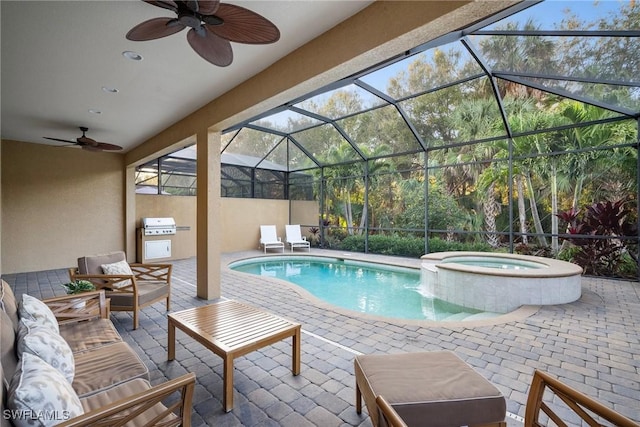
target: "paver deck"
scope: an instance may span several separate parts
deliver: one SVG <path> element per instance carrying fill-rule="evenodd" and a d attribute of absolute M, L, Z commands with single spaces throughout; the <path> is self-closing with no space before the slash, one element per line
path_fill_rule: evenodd
<path fill-rule="evenodd" d="M 167 362 L 167 314 L 163 304 L 155 304 L 142 310 L 139 330 L 131 330 L 131 313 L 113 313 L 111 317 L 124 339 L 136 349 L 147 365 L 154 384 L 190 371 L 197 374 L 193 419 L 194 426 L 371 426 L 366 410 L 360 415 L 356 414 L 353 360 L 356 354 L 450 349 L 499 388 L 506 397 L 509 427 L 521 427 L 527 395 L 534 369 L 544 370 L 636 421 L 640 421 L 640 283 L 584 277 L 582 299 L 570 304 L 531 309 L 493 323 L 449 324 L 421 323 L 361 316 L 320 302 L 280 280 L 249 275 L 229 270 L 226 266 L 232 260 L 263 255 L 261 250 L 224 255 L 221 279 L 222 295 L 302 324 L 301 374 L 293 377 L 290 370 L 291 344 L 281 341 L 235 360 L 235 408 L 226 414 L 222 409 L 223 368 L 221 359 L 182 332 L 177 331 L 176 361 Z M 68 281 L 66 269 L 3 275 L 18 294 L 26 292 L 39 298 L 65 294 L 60 284 Z M 212 303 L 195 297 L 196 282 L 195 259 L 174 261 L 172 285 L 172 310 L 176 311 Z M 337 252 L 341 258 L 349 256 L 417 267 L 419 260 Z M 311 253 L 336 256 L 336 251 L 324 251 L 312 248 Z"/>

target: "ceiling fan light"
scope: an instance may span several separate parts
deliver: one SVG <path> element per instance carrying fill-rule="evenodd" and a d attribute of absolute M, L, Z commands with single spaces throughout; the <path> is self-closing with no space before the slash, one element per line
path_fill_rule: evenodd
<path fill-rule="evenodd" d="M 182 25 L 193 28 L 196 28 L 200 26 L 201 20 L 197 17 L 193 15 L 189 14 L 181 14 L 178 18 L 178 20 Z"/>
<path fill-rule="evenodd" d="M 126 58 L 133 61 L 139 61 L 143 60 L 143 56 L 135 52 L 131 51 L 125 51 L 121 54 Z"/>

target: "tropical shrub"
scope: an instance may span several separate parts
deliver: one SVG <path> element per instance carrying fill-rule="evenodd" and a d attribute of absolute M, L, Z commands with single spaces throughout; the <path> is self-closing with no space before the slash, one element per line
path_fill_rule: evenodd
<path fill-rule="evenodd" d="M 495 252 L 488 243 L 481 241 L 461 242 L 453 241 L 449 241 L 439 238 L 429 238 L 429 252 L 431 253 L 435 252 L 456 251 L 466 251 L 489 252 Z"/>
<path fill-rule="evenodd" d="M 392 235 L 370 235 L 368 242 L 368 249 L 370 253 L 418 258 L 425 254 L 424 239 L 416 237 L 404 237 Z M 475 251 L 488 252 L 492 250 L 487 243 L 473 243 L 451 242 L 438 238 L 431 238 L 429 241 L 429 252 L 457 251 Z M 345 238 L 340 245 L 340 249 L 356 252 L 365 252 L 365 237 L 353 235 Z"/>
<path fill-rule="evenodd" d="M 624 200 L 596 202 L 582 210 L 571 209 L 560 213 L 557 216 L 568 224 L 568 234 L 576 236 L 566 239 L 577 248 L 572 251 L 572 257 L 571 261 L 583 267 L 585 274 L 599 276 L 626 276 L 630 270 L 634 271 L 632 277 L 636 275 L 638 263 L 637 254 L 637 221 L 635 207 L 632 203 Z M 630 261 L 636 268 L 628 268 Z"/>

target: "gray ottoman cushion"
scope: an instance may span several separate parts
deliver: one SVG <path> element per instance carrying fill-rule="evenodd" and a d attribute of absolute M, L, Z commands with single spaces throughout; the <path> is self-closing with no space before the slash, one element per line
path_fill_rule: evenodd
<path fill-rule="evenodd" d="M 452 352 L 448 351 L 425 352 L 383 355 L 363 355 L 355 357 L 355 371 L 357 384 L 365 400 L 373 425 L 378 426 L 380 417 L 375 401 L 377 395 L 382 394 L 409 426 L 431 426 L 435 427 L 454 426 L 501 422 L 505 420 L 506 412 L 506 400 L 498 389 Z"/>

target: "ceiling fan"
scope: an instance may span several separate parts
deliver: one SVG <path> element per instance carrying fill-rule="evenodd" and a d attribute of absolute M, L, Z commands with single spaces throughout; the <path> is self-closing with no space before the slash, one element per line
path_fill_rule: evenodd
<path fill-rule="evenodd" d="M 96 141 L 88 137 L 84 133 L 88 131 L 88 127 L 78 127 L 82 132 L 82 136 L 77 138 L 76 141 L 47 137 L 43 137 L 46 139 L 78 145 L 83 149 L 91 151 L 113 151 L 120 150 L 123 148 L 117 145 L 106 143 Z"/>
<path fill-rule="evenodd" d="M 267 44 L 276 42 L 281 37 L 278 29 L 271 21 L 252 11 L 236 5 L 222 3 L 218 0 L 195 0 L 183 1 L 161 0 L 157 1 L 143 0 L 148 3 L 158 7 L 170 10 L 177 14 L 177 18 L 154 18 L 143 22 L 134 27 L 126 34 L 126 38 L 133 41 L 145 41 L 165 37 L 190 27 L 187 36 L 188 43 L 202 58 L 215 65 L 223 67 L 230 65 L 233 60 L 233 54 L 230 42 L 234 42 L 246 44 Z"/>

